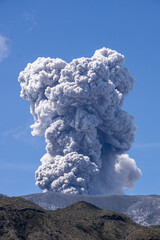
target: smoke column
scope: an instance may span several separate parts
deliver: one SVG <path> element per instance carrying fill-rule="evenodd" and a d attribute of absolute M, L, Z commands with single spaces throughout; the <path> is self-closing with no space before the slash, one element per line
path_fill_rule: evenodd
<path fill-rule="evenodd" d="M 21 97 L 31 102 L 30 111 L 34 118 L 35 123 L 31 127 L 33 130 L 31 135 L 45 135 L 46 147 L 46 153 L 41 160 L 41 165 L 35 173 L 36 185 L 45 191 L 51 191 L 75 194 L 123 194 L 124 188 L 133 188 L 134 184 L 141 176 L 141 172 L 137 167 L 135 161 L 125 153 L 131 146 L 134 140 L 134 133 L 136 128 L 133 122 L 133 117 L 122 109 L 124 97 L 132 88 L 135 82 L 134 78 L 129 75 L 129 71 L 123 67 L 124 61 L 124 56 L 113 50 L 107 48 L 103 48 L 96 51 L 91 58 L 78 58 L 69 63 L 57 58 L 38 58 L 33 64 L 29 63 L 25 69 L 19 74 L 19 80 L 21 87 Z"/>

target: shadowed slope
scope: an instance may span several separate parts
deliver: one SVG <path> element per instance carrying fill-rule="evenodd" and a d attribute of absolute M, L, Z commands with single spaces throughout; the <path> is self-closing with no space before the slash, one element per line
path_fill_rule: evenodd
<path fill-rule="evenodd" d="M 144 225 L 160 225 L 160 196 L 158 195 L 145 195 L 147 196 L 139 195 L 134 195 L 130 196 L 124 195 L 99 196 L 90 195 L 64 194 L 52 192 L 45 192 L 47 193 L 30 194 L 22 197 L 28 200 L 32 201 L 38 205 L 48 210 L 55 210 L 59 208 L 63 208 L 77 202 L 82 201 L 88 202 L 94 205 L 103 209 L 114 211 L 122 213 L 126 215 L 139 224 Z"/>
<path fill-rule="evenodd" d="M 5 240 L 10 240 L 8 239 L 17 240 L 31 239 L 38 240 L 50 240 L 54 239 L 65 240 L 81 240 L 83 239 L 90 240 L 109 239 L 107 240 L 126 239 L 131 240 L 138 239 L 136 240 L 145 239 L 160 239 L 160 227 L 143 227 L 135 223 L 127 217 L 125 215 L 110 211 L 100 209 L 89 203 L 83 202 L 79 202 L 65 208 L 53 211 L 49 211 L 45 210 L 31 202 L 21 198 L 11 198 L 0 196 L 0 239 Z"/>

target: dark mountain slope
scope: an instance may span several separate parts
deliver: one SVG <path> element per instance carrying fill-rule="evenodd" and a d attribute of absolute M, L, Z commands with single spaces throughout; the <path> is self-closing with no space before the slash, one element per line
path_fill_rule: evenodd
<path fill-rule="evenodd" d="M 0 239 L 3 240 L 83 240 L 97 240 L 101 239 L 114 240 L 118 239 L 135 240 L 133 239 L 140 240 L 144 239 L 149 240 L 156 240 L 160 239 L 160 227 L 147 227 L 141 226 L 135 223 L 127 217 L 125 215 L 110 211 L 102 210 L 86 202 L 78 202 L 66 208 L 53 211 L 49 211 L 45 210 L 31 202 L 21 198 L 11 198 L 0 196 Z"/>
<path fill-rule="evenodd" d="M 118 212 L 120 212 L 128 216 L 133 220 L 138 223 L 144 225 L 160 225 L 160 195 L 145 195 L 147 196 L 140 195 L 136 196 L 119 195 L 105 196 L 83 195 L 78 195 L 64 194 L 52 192 L 47 192 L 45 193 L 33 194 L 22 196 L 27 199 L 32 201 L 42 207 L 49 210 L 54 210 L 59 208 L 63 208 L 68 206 L 79 201 L 83 201 L 88 202 L 100 208 Z"/>

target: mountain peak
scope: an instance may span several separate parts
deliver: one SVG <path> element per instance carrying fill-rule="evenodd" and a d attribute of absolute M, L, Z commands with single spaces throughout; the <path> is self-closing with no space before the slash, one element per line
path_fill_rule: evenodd
<path fill-rule="evenodd" d="M 43 209 L 31 202 L 21 198 L 0 197 L 0 238 L 4 240 L 12 239 L 17 240 L 27 239 L 34 240 L 38 240 L 42 239 L 49 240 L 55 240 L 53 239 L 63 240 L 67 239 L 74 240 L 74 239 L 81 240 L 87 239 L 90 240 L 97 239 L 95 240 L 108 239 L 112 240 L 125 239 L 135 239 L 156 239 L 156 240 L 160 239 L 160 227 L 144 227 L 137 224 L 124 215 L 119 213 L 100 209 L 89 203 L 82 201 L 75 203 L 68 207 L 53 211 L 48 211 Z"/>

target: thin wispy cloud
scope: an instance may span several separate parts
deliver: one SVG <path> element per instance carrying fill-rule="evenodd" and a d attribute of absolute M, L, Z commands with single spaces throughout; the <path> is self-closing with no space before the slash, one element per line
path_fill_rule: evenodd
<path fill-rule="evenodd" d="M 148 149 L 155 148 L 160 148 L 160 142 L 151 142 L 147 143 L 134 143 L 133 148 L 140 149 L 147 149 L 150 148 Z"/>
<path fill-rule="evenodd" d="M 20 126 L 18 126 L 14 129 L 10 129 L 8 130 L 3 132 L 0 136 L 0 144 L 5 144 L 9 139 L 11 140 L 12 138 L 15 142 L 16 139 L 17 143 L 19 141 L 30 145 L 34 145 L 41 146 L 41 144 L 45 144 L 44 143 L 42 138 L 37 140 L 37 138 L 35 137 L 33 138 L 31 134 L 31 130 L 29 125 L 27 123 L 26 125 Z"/>
<path fill-rule="evenodd" d="M 23 14 L 24 19 L 28 22 L 29 26 L 28 30 L 29 32 L 33 30 L 37 24 L 36 18 L 34 13 L 33 12 L 31 13 L 26 12 L 24 13 Z"/>
<path fill-rule="evenodd" d="M 8 42 L 8 39 L 5 37 L 1 35 L 0 36 L 0 62 L 1 62 L 6 58 L 7 58 L 9 54 L 9 50 L 7 42 Z"/>
<path fill-rule="evenodd" d="M 7 138 L 8 137 L 12 137 L 17 140 L 22 140 L 20 139 L 28 136 L 30 136 L 29 130 L 30 132 L 30 127 L 28 126 L 22 127 L 24 126 L 18 126 L 17 128 L 10 130 L 9 130 L 5 132 L 4 132 L 3 136 Z"/>
<path fill-rule="evenodd" d="M 33 171 L 38 167 L 34 164 L 30 164 L 18 163 L 18 164 L 14 162 L 10 163 L 11 162 L 0 162 L 1 168 L 1 170 L 11 170 L 26 171 Z"/>

